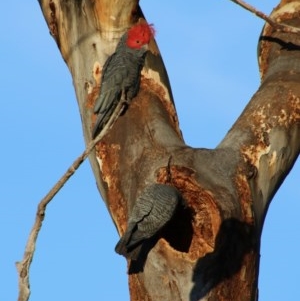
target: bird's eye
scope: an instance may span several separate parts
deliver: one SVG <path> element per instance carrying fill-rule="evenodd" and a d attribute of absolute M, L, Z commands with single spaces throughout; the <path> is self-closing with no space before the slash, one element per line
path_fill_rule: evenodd
<path fill-rule="evenodd" d="M 140 44 L 140 40 L 136 40 L 136 43 L 139 44 Z"/>

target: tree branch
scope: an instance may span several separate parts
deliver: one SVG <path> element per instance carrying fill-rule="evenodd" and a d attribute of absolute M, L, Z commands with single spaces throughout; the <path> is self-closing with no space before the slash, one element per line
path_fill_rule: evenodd
<path fill-rule="evenodd" d="M 51 201 L 54 197 L 79 167 L 89 155 L 92 151 L 97 143 L 106 135 L 109 130 L 113 125 L 118 118 L 123 109 L 123 103 L 119 103 L 116 109 L 106 125 L 96 138 L 90 142 L 84 151 L 73 163 L 53 187 L 41 201 L 38 205 L 37 209 L 36 218 L 33 226 L 29 235 L 25 249 L 24 255 L 22 261 L 15 263 L 19 274 L 19 294 L 18 301 L 26 301 L 29 299 L 30 293 L 29 270 L 34 254 L 37 238 L 42 226 L 43 221 L 45 216 L 46 207 Z"/>
<path fill-rule="evenodd" d="M 230 0 L 233 2 L 239 5 L 245 9 L 253 13 L 260 18 L 264 20 L 268 23 L 275 29 L 282 32 L 291 33 L 295 33 L 299 34 L 300 33 L 300 29 L 284 24 L 281 24 L 277 22 L 262 12 L 258 10 L 252 6 L 245 2 L 241 0 Z"/>

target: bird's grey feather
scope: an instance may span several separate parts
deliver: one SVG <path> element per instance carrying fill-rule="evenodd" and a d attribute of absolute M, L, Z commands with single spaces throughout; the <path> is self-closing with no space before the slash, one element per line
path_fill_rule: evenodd
<path fill-rule="evenodd" d="M 116 246 L 116 252 L 125 256 L 128 257 L 128 253 L 141 244 L 143 241 L 152 237 L 168 223 L 172 218 L 180 202 L 183 204 L 183 200 L 178 190 L 174 187 L 162 184 L 154 184 L 145 188 L 145 189 L 136 201 L 133 208 L 128 221 L 128 226 L 126 231 Z"/>
<path fill-rule="evenodd" d="M 121 99 L 122 93 L 123 92 L 125 98 L 123 101 L 129 102 L 138 94 L 140 83 L 140 74 L 144 64 L 146 52 L 146 48 L 137 49 L 133 49 L 127 46 L 126 41 L 127 37 L 127 33 L 125 33 L 120 40 L 114 53 L 108 58 L 103 67 L 102 72 L 100 92 L 94 107 L 94 113 L 98 115 L 92 134 L 93 139 L 101 130 L 107 122 L 114 111 L 118 103 Z"/>

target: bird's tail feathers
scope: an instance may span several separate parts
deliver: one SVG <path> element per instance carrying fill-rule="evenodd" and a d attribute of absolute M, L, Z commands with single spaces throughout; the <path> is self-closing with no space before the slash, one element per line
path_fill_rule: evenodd
<path fill-rule="evenodd" d="M 121 96 L 121 92 L 115 93 L 117 92 L 113 91 L 109 93 L 111 94 L 109 97 L 114 100 L 107 104 L 105 108 L 101 108 L 102 105 L 101 100 L 103 101 L 103 99 L 99 98 L 96 103 L 94 110 L 94 113 L 98 113 L 97 119 L 93 129 L 92 136 L 93 140 L 96 137 L 99 132 L 103 129 L 105 125 L 109 120 L 109 119 L 113 114 L 118 104 L 118 100 Z"/>
<path fill-rule="evenodd" d="M 145 239 L 144 233 L 143 235 L 142 235 L 137 232 L 134 232 L 128 241 L 126 245 L 127 249 L 130 250 L 134 249 L 137 245 L 141 244 Z"/>
<path fill-rule="evenodd" d="M 120 239 L 116 245 L 115 250 L 117 253 L 122 255 L 123 253 L 127 253 L 127 245 L 131 238 L 131 231 L 128 231 L 128 229 Z"/>
<path fill-rule="evenodd" d="M 120 254 L 129 259 L 135 260 L 137 259 L 139 255 L 141 250 L 142 245 L 141 241 L 140 243 L 136 241 L 133 243 L 131 243 L 131 233 L 129 232 L 130 233 L 125 233 L 123 237 L 122 236 L 117 244 L 116 243 L 115 249 L 116 253 Z M 129 243 L 130 241 L 130 245 Z"/>

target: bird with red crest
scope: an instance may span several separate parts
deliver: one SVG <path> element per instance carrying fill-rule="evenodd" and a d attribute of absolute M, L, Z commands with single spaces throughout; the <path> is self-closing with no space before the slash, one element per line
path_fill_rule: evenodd
<path fill-rule="evenodd" d="M 150 41 L 154 38 L 155 32 L 153 25 L 144 22 L 140 22 L 128 29 L 121 38 L 114 53 L 107 59 L 103 67 L 102 72 L 100 92 L 94 107 L 94 113 L 97 114 L 97 119 L 92 132 L 92 138 L 95 138 L 101 131 L 109 120 L 120 101 L 121 101 L 129 105 L 131 101 L 138 93 L 140 86 L 141 71 L 144 65 L 147 52 Z"/>

